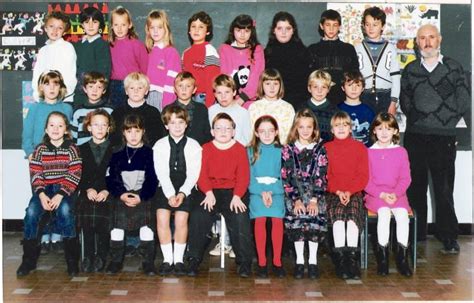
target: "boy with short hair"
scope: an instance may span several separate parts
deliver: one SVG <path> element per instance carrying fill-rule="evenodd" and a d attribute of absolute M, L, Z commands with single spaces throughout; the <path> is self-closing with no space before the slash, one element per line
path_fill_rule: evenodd
<path fill-rule="evenodd" d="M 208 108 L 203 104 L 192 100 L 193 95 L 196 91 L 196 80 L 190 72 L 180 72 L 176 77 L 174 83 L 174 89 L 177 99 L 172 103 L 169 106 L 173 105 L 178 106 L 188 111 L 189 121 L 186 131 L 187 136 L 197 141 L 201 145 L 210 141 L 212 138 L 210 131 L 210 126 L 208 122 Z M 163 110 L 165 113 L 166 107 Z"/>
<path fill-rule="evenodd" d="M 155 203 L 157 223 L 157 229 L 160 245 L 164 260 L 159 269 L 159 274 L 164 276 L 170 274 L 173 270 L 176 276 L 186 275 L 183 259 L 187 241 L 189 212 L 193 208 L 197 191 L 195 187 L 199 176 L 201 165 L 202 148 L 197 141 L 184 135 L 189 124 L 189 116 L 186 110 L 177 105 L 170 105 L 165 107 L 161 117 L 170 135 L 157 141 L 153 148 L 155 169 L 159 182 Z M 172 238 L 170 223 L 172 211 L 174 215 L 174 233 Z"/>
<path fill-rule="evenodd" d="M 66 96 L 64 98 L 64 102 L 72 102 L 77 81 L 76 76 L 76 53 L 72 44 L 64 40 L 63 35 L 70 29 L 69 16 L 61 12 L 55 11 L 49 13 L 44 20 L 44 28 L 48 38 L 46 45 L 42 47 L 39 51 L 34 64 L 32 82 L 33 98 L 39 102 L 38 81 L 43 72 L 51 70 L 55 70 L 60 72 L 64 80 L 67 90 Z"/>
<path fill-rule="evenodd" d="M 340 14 L 334 10 L 330 9 L 322 12 L 319 24 L 319 32 L 322 37 L 320 42 L 310 45 L 308 49 L 312 57 L 312 62 L 309 69 L 313 70 L 322 69 L 330 73 L 333 81 L 336 85 L 329 93 L 328 97 L 335 105 L 343 101 L 345 97 L 344 93 L 339 86 L 342 82 L 344 72 L 359 70 L 357 55 L 354 48 L 351 44 L 340 41 L 338 36 L 340 27 L 342 23 Z"/>
<path fill-rule="evenodd" d="M 74 109 L 71 125 L 71 133 L 76 144 L 80 145 L 90 140 L 91 136 L 90 132 L 86 129 L 83 129 L 83 122 L 88 113 L 100 108 L 111 114 L 113 110 L 107 100 L 102 98 L 105 93 L 108 82 L 107 78 L 102 74 L 96 71 L 85 73 L 83 77 L 83 90 L 87 97 L 87 102 L 79 105 Z"/>
<path fill-rule="evenodd" d="M 395 46 L 382 38 L 382 33 L 384 29 L 386 18 L 385 12 L 378 7 L 374 6 L 366 9 L 363 14 L 362 21 L 362 26 L 365 38 L 361 43 L 354 46 L 359 60 L 359 68 L 366 81 L 365 89 L 361 97 L 362 102 L 368 105 L 373 109 L 375 113 L 384 112 L 388 112 L 394 116 L 396 113 L 396 105 L 398 101 L 400 93 L 400 81 L 401 77 L 399 64 L 397 58 L 397 51 Z"/>
<path fill-rule="evenodd" d="M 330 101 L 327 97 L 328 94 L 334 85 L 331 79 L 331 75 L 327 72 L 322 70 L 317 70 L 312 72 L 308 78 L 308 90 L 312 97 L 305 103 L 306 107 L 312 110 L 317 119 L 320 130 L 320 137 L 325 142 L 332 140 L 331 126 L 330 123 L 332 116 L 336 113 L 337 109 Z"/>
<path fill-rule="evenodd" d="M 212 39 L 213 33 L 212 18 L 205 11 L 200 11 L 192 16 L 188 21 L 188 36 L 192 45 L 183 52 L 182 60 L 183 62 L 183 71 L 187 71 L 192 73 L 196 80 L 196 90 L 195 101 L 202 103 L 209 107 L 214 103 L 214 99 L 212 83 L 214 79 L 220 72 L 220 65 L 218 51 L 208 42 Z"/>
<path fill-rule="evenodd" d="M 372 122 L 375 117 L 374 113 L 370 107 L 360 101 L 360 97 L 365 86 L 365 81 L 362 75 L 359 71 L 345 72 L 344 75 L 342 89 L 346 95 L 346 100 L 338 105 L 339 109 L 347 113 L 350 117 L 352 121 L 352 135 L 354 139 L 364 144 L 368 147 L 371 146 L 369 129 Z"/>
<path fill-rule="evenodd" d="M 234 80 L 230 76 L 223 74 L 218 75 L 213 82 L 214 94 L 218 102 L 209 108 L 209 122 L 211 123 L 216 115 L 223 112 L 228 114 L 232 118 L 236 125 L 235 130 L 235 135 L 234 139 L 244 146 L 248 145 L 251 139 L 252 133 L 252 129 L 250 120 L 250 116 L 247 110 L 239 105 L 234 98 L 237 92 Z"/>
<path fill-rule="evenodd" d="M 115 109 L 112 113 L 112 118 L 116 125 L 116 129 L 121 130 L 126 115 L 139 115 L 144 120 L 145 130 L 145 135 L 146 139 L 145 144 L 151 147 L 154 145 L 157 140 L 165 136 L 166 134 L 161 118 L 160 112 L 154 107 L 146 103 L 145 97 L 149 90 L 150 84 L 147 76 L 142 73 L 136 72 L 131 72 L 124 80 L 124 86 L 128 99 L 126 104 Z M 122 146 L 122 134 L 118 131 L 111 136 L 111 143 L 115 148 Z"/>
<path fill-rule="evenodd" d="M 229 232 L 232 246 L 236 255 L 236 263 L 240 265 L 238 271 L 240 277 L 249 277 L 251 273 L 251 266 L 254 248 L 252 243 L 250 231 L 250 220 L 248 212 L 248 190 L 250 174 L 246 149 L 232 137 L 235 135 L 235 123 L 227 113 L 220 113 L 212 120 L 212 132 L 214 140 L 205 144 L 202 153 L 202 164 L 198 184 L 200 192 L 199 205 L 193 208 L 189 224 L 189 254 L 188 276 L 196 276 L 206 247 L 206 238 L 212 226 L 213 216 L 217 213 L 221 213 L 225 218 Z"/>

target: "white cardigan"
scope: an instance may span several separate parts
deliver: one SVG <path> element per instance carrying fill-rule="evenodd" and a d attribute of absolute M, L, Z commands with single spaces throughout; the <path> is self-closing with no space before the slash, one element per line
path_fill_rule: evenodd
<path fill-rule="evenodd" d="M 387 42 L 386 46 L 379 58 L 378 63 L 373 61 L 370 51 L 366 45 L 364 47 L 365 41 L 355 45 L 355 48 L 359 62 L 359 68 L 365 80 L 365 89 L 373 89 L 373 79 L 374 75 L 373 70 L 373 64 L 377 64 L 376 72 L 375 87 L 377 89 L 391 89 L 391 97 L 394 98 L 399 99 L 400 91 L 400 81 L 401 77 L 399 64 L 397 58 L 397 52 L 396 47 L 392 44 Z"/>

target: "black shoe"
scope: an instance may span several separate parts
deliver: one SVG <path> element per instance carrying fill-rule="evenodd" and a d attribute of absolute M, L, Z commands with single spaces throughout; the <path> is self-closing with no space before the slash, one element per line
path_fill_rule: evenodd
<path fill-rule="evenodd" d="M 118 262 L 112 262 L 114 261 L 110 262 L 106 269 L 106 273 L 108 274 L 112 274 L 113 275 L 118 273 L 122 268 L 122 263 Z"/>
<path fill-rule="evenodd" d="M 336 272 L 336 276 L 344 280 L 349 279 L 348 271 L 347 266 L 346 257 L 344 253 L 342 248 L 336 248 L 333 254 L 333 261 L 335 265 Z"/>
<path fill-rule="evenodd" d="M 154 263 L 150 262 L 142 262 L 142 269 L 144 274 L 148 276 L 155 276 L 156 274 L 156 269 L 154 265 Z"/>
<path fill-rule="evenodd" d="M 200 260 L 199 260 L 196 258 L 190 258 L 189 261 L 187 271 L 187 276 L 193 277 L 197 276 L 197 275 L 199 271 Z"/>
<path fill-rule="evenodd" d="M 187 274 L 187 272 L 184 263 L 180 262 L 174 264 L 174 274 L 177 276 L 183 276 Z"/>
<path fill-rule="evenodd" d="M 442 253 L 447 254 L 459 254 L 460 250 L 459 244 L 458 244 L 457 240 L 453 239 L 447 239 L 443 240 L 443 248 L 441 251 Z"/>
<path fill-rule="evenodd" d="M 81 264 L 82 271 L 87 273 L 91 273 L 95 271 L 93 259 L 91 258 L 85 257 Z"/>
<path fill-rule="evenodd" d="M 251 274 L 251 265 L 249 263 L 243 262 L 239 267 L 238 273 L 241 278 L 248 278 Z"/>
<path fill-rule="evenodd" d="M 23 252 L 22 262 L 18 269 L 16 273 L 18 277 L 26 276 L 32 271 L 36 269 L 37 261 L 40 253 L 40 249 L 41 245 L 39 245 L 36 239 L 28 240 L 22 240 Z"/>
<path fill-rule="evenodd" d="M 359 265 L 360 255 L 357 251 L 357 248 L 351 248 L 351 249 L 348 253 L 347 261 L 348 263 L 348 268 L 347 266 L 348 271 L 347 273 L 350 279 L 354 279 L 359 280 L 361 276 L 360 266 Z"/>
<path fill-rule="evenodd" d="M 256 272 L 256 276 L 260 278 L 266 278 L 268 277 L 268 273 L 267 266 L 257 266 Z"/>
<path fill-rule="evenodd" d="M 75 238 L 65 238 L 63 239 L 64 243 L 64 254 L 67 266 L 67 271 L 69 275 L 69 276 L 73 277 L 78 275 L 79 273 L 79 245 L 77 237 L 73 237 Z"/>
<path fill-rule="evenodd" d="M 163 262 L 159 267 L 158 271 L 159 275 L 164 276 L 166 276 L 172 273 L 173 271 L 173 267 L 170 263 L 166 262 Z"/>
<path fill-rule="evenodd" d="M 64 252 L 64 248 L 63 243 L 62 241 L 58 241 L 56 242 L 52 242 L 51 245 L 51 251 L 56 252 L 58 254 L 63 254 Z"/>
<path fill-rule="evenodd" d="M 67 270 L 68 274 L 70 277 L 74 277 L 78 275 L 79 274 L 79 270 L 78 263 L 75 261 L 70 261 L 68 262 L 67 263 Z"/>
<path fill-rule="evenodd" d="M 296 264 L 294 270 L 294 278 L 297 279 L 302 279 L 304 276 L 304 265 L 302 264 Z"/>
<path fill-rule="evenodd" d="M 125 249 L 125 257 L 131 257 L 136 255 L 137 251 L 137 250 L 134 246 L 128 245 L 127 245 Z"/>
<path fill-rule="evenodd" d="M 273 265 L 272 270 L 273 274 L 277 277 L 280 278 L 284 278 L 286 276 L 286 272 L 283 266 L 277 266 Z"/>
<path fill-rule="evenodd" d="M 400 274 L 404 276 L 408 277 L 412 276 L 412 272 L 409 265 L 408 256 L 408 248 L 399 243 L 397 249 L 397 253 L 396 260 L 397 268 Z"/>
<path fill-rule="evenodd" d="M 51 243 L 49 242 L 44 242 L 42 243 L 41 244 L 41 255 L 45 255 L 49 254 L 49 253 L 51 250 Z"/>
<path fill-rule="evenodd" d="M 318 265 L 312 264 L 311 263 L 308 267 L 308 278 L 313 279 L 318 279 L 320 277 L 320 273 Z"/>
<path fill-rule="evenodd" d="M 389 251 L 388 246 L 381 246 L 379 243 L 377 246 L 376 256 L 377 264 L 377 274 L 383 276 L 385 276 L 389 274 Z"/>
<path fill-rule="evenodd" d="M 97 272 L 102 272 L 104 270 L 106 262 L 106 260 L 98 256 L 95 256 L 94 261 L 94 270 Z"/>

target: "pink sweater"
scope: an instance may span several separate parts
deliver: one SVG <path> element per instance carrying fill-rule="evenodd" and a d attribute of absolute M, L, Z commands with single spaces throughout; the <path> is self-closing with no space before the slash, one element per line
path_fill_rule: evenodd
<path fill-rule="evenodd" d="M 244 101 L 256 99 L 256 95 L 259 78 L 265 67 L 265 62 L 263 49 L 259 44 L 255 49 L 253 62 L 250 61 L 250 52 L 249 48 L 236 48 L 227 44 L 222 44 L 219 49 L 219 53 L 221 65 L 221 72 L 235 78 L 234 79 L 238 88 L 238 94 Z M 239 82 L 239 74 L 244 76 Z"/>
<path fill-rule="evenodd" d="M 163 108 L 167 105 L 173 102 L 176 98 L 174 91 L 174 81 L 177 75 L 181 70 L 181 59 L 177 50 L 173 47 L 169 46 L 162 49 L 156 46 L 149 52 L 147 75 L 150 79 L 151 89 L 163 93 L 163 99 L 162 104 Z"/>
<path fill-rule="evenodd" d="M 368 149 L 369 167 L 369 181 L 365 189 L 366 208 L 376 213 L 381 207 L 410 209 L 408 200 L 406 195 L 406 191 L 411 182 L 410 171 L 410 165 L 406 151 L 403 147 L 397 146 L 390 148 L 372 148 Z M 391 205 L 379 198 L 381 192 L 391 193 L 395 193 L 398 199 L 395 203 Z"/>
<path fill-rule="evenodd" d="M 144 44 L 139 39 L 133 39 L 125 38 L 123 39 L 118 39 L 114 41 L 114 46 L 110 48 L 112 64 L 111 80 L 124 80 L 127 75 L 132 72 L 140 72 L 146 74 L 148 62 L 148 55 Z"/>

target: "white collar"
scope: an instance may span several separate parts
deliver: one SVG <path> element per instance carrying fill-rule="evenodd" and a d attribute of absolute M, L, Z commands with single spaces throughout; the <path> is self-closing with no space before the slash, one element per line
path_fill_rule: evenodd
<path fill-rule="evenodd" d="M 57 40 L 51 41 L 53 40 L 48 39 L 45 44 L 50 45 L 57 43 L 64 42 L 64 40 L 62 37 Z"/>
<path fill-rule="evenodd" d="M 389 149 L 399 147 L 399 145 L 398 144 L 390 143 L 390 145 L 385 147 L 379 145 L 378 142 L 376 142 L 369 148 L 372 149 Z"/>
<path fill-rule="evenodd" d="M 95 35 L 91 38 L 88 38 L 87 34 L 86 36 L 85 34 L 82 38 L 82 43 L 86 42 L 86 41 L 90 43 L 94 42 L 96 40 L 102 36 L 99 34 L 97 34 Z"/>
<path fill-rule="evenodd" d="M 444 56 L 440 53 L 439 52 L 438 57 L 436 63 L 436 64 L 440 63 L 443 64 L 443 58 Z M 426 64 L 425 61 L 426 61 L 424 57 L 421 56 L 420 64 Z"/>
<path fill-rule="evenodd" d="M 310 144 L 304 144 L 302 143 L 298 140 L 295 141 L 295 145 L 301 152 L 301 150 L 306 149 L 308 150 L 313 149 L 316 144 L 316 142 L 308 143 Z"/>
<path fill-rule="evenodd" d="M 321 106 L 323 104 L 327 101 L 327 98 L 326 98 L 321 101 L 317 101 L 313 98 L 311 98 L 311 102 L 315 105 L 317 106 Z"/>

